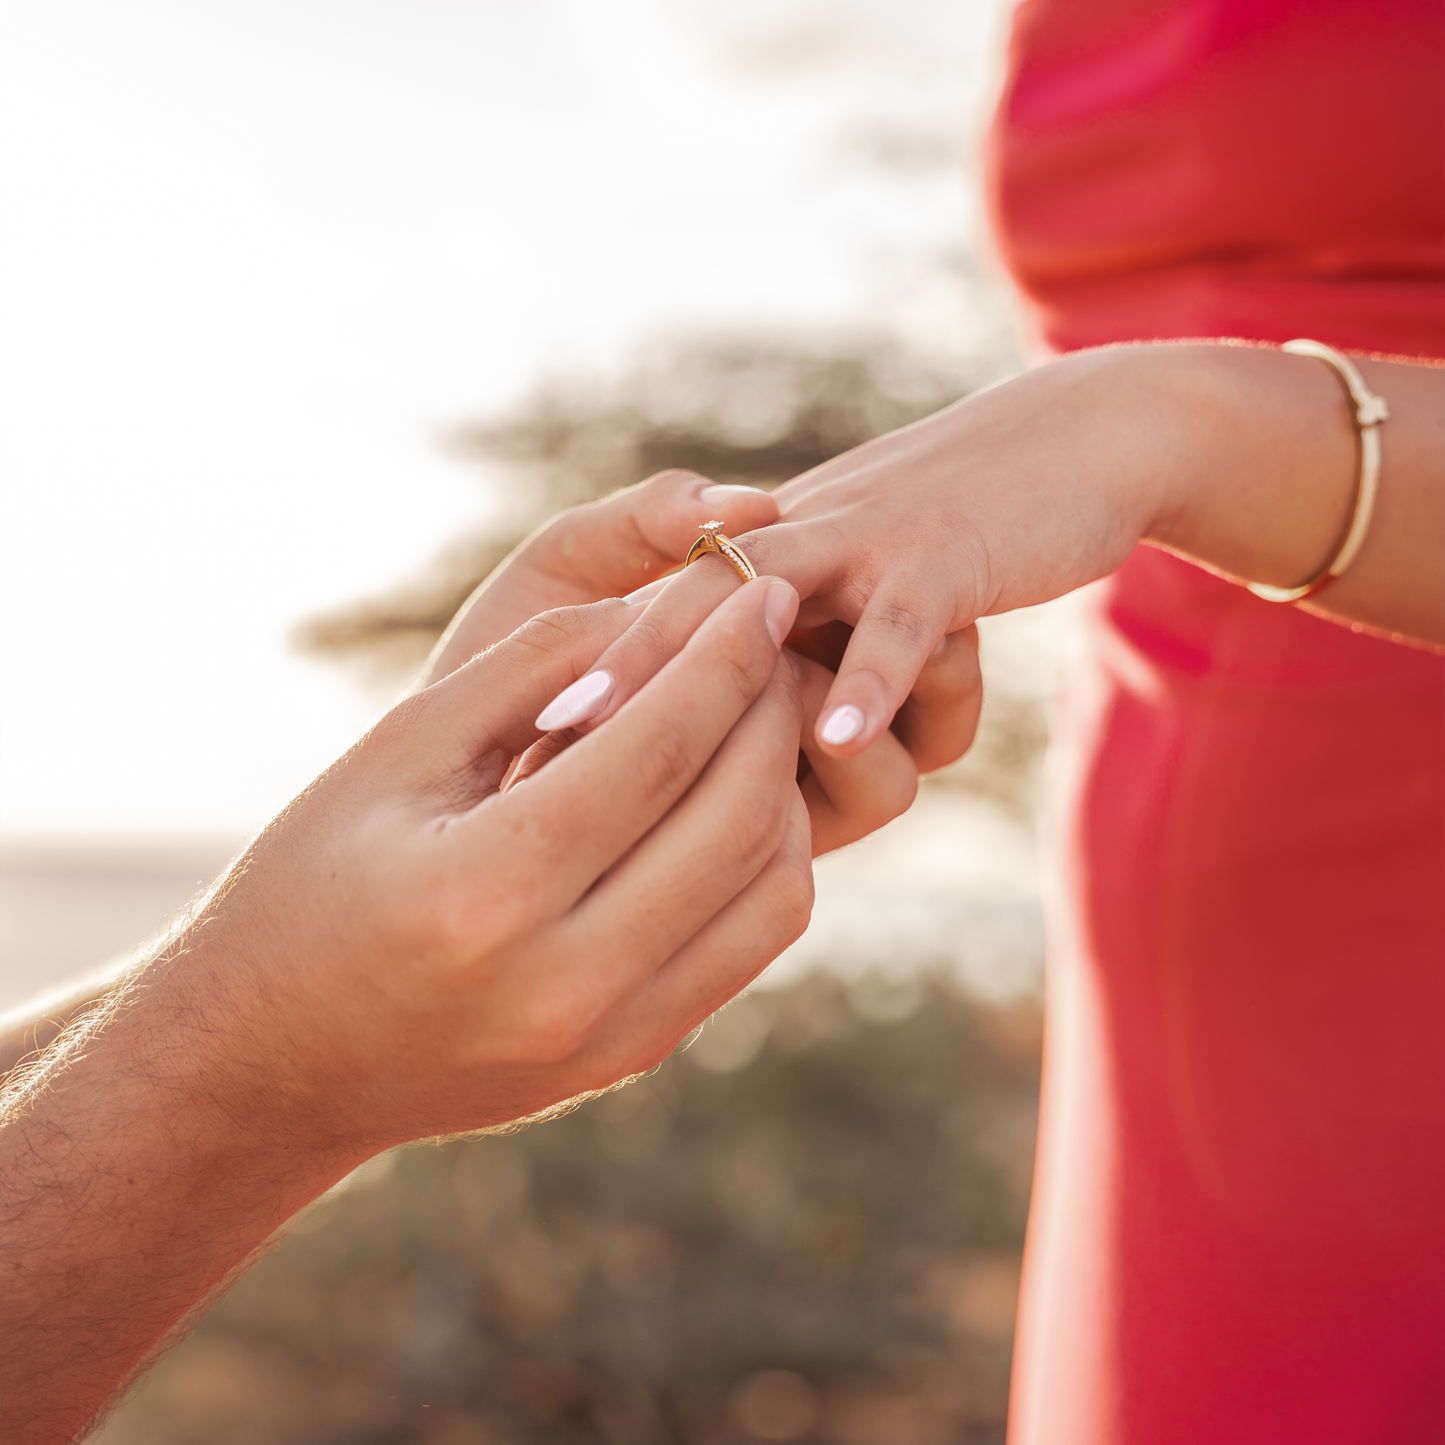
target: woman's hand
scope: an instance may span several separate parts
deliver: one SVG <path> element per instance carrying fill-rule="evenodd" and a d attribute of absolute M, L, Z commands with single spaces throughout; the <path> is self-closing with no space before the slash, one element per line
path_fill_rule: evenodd
<path fill-rule="evenodd" d="M 1070 356 L 1019 376 L 824 464 L 780 489 L 781 520 L 737 540 L 759 571 L 788 577 L 803 598 L 798 624 L 805 629 L 843 625 L 849 636 L 809 743 L 816 752 L 841 761 L 863 755 L 895 728 L 918 754 L 913 715 L 926 700 L 933 756 L 945 762 L 967 746 L 977 714 L 978 683 L 971 628 L 978 617 L 1048 600 L 1116 570 L 1141 540 L 1169 548 L 1235 578 L 1287 586 L 1312 572 L 1337 544 L 1351 516 L 1359 463 L 1350 410 L 1337 376 L 1321 362 L 1263 347 L 1174 344 L 1113 348 Z M 1419 365 L 1363 360 L 1366 379 L 1392 407 L 1384 436 L 1385 465 L 1374 522 L 1356 563 L 1310 608 L 1430 642 L 1440 642 L 1445 601 L 1445 370 Z M 736 585 L 726 563 L 706 557 L 652 601 L 643 626 L 622 637 L 597 665 L 615 680 L 589 717 L 605 719 L 672 654 L 719 594 Z"/>

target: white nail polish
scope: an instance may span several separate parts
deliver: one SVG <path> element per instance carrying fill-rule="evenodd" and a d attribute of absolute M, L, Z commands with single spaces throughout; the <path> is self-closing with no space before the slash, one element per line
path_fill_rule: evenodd
<path fill-rule="evenodd" d="M 820 732 L 821 739 L 826 743 L 836 745 L 848 742 L 862 730 L 865 721 L 863 712 L 854 705 L 844 705 L 834 709 L 825 721 Z"/>
<path fill-rule="evenodd" d="M 654 599 L 679 574 L 675 574 L 654 580 L 622 598 L 625 603 L 635 606 L 644 605 Z"/>
<path fill-rule="evenodd" d="M 562 729 L 587 720 L 601 710 L 614 685 L 614 678 L 605 669 L 588 674 L 565 689 L 538 715 L 534 726 L 544 732 Z"/>

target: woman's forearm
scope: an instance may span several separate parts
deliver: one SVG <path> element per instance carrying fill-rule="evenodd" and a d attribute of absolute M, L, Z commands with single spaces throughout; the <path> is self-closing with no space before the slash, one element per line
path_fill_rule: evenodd
<path fill-rule="evenodd" d="M 1156 412 L 1153 477 L 1133 475 L 1127 481 L 1153 504 L 1143 537 L 1241 580 L 1291 587 L 1314 573 L 1338 546 L 1353 514 L 1360 472 L 1360 452 L 1351 403 L 1336 371 L 1318 360 L 1266 348 L 1207 344 L 1122 348 L 1078 358 L 1082 364 L 1101 363 L 1123 406 L 1133 396 Z M 1378 497 L 1363 546 L 1346 573 L 1303 604 L 1313 610 L 1426 642 L 1445 642 L 1445 368 L 1355 358 L 1368 384 L 1387 401 L 1391 415 L 1381 428 L 1382 462 Z"/>

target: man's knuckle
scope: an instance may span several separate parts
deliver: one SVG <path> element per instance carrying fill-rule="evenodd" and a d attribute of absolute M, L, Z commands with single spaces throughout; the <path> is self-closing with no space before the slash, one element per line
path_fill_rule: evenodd
<path fill-rule="evenodd" d="M 640 771 L 641 787 L 644 798 L 674 797 L 686 790 L 696 776 L 697 764 L 688 740 L 683 733 L 675 729 L 668 729 L 655 738 L 643 756 Z"/>
<path fill-rule="evenodd" d="M 359 880 L 360 890 L 376 901 L 376 912 L 383 932 L 395 945 L 432 955 L 446 955 L 462 928 L 452 891 L 445 876 L 415 860 L 403 858 L 385 873 L 379 868 L 368 868 Z"/>
<path fill-rule="evenodd" d="M 655 671 L 670 655 L 674 649 L 671 638 L 654 622 L 645 615 L 633 624 L 620 640 L 618 645 L 650 671 Z"/>
<path fill-rule="evenodd" d="M 766 654 L 754 644 L 750 638 L 736 637 L 724 640 L 709 650 L 709 657 L 720 670 L 740 712 L 753 702 L 762 691 L 771 675 L 776 661 L 776 654 Z"/>
<path fill-rule="evenodd" d="M 805 932 L 810 921 L 814 902 L 814 885 L 811 867 L 800 859 L 798 862 L 788 861 L 777 868 L 771 881 L 771 910 L 775 926 L 776 937 L 781 939 L 783 947 L 793 942 Z"/>
<path fill-rule="evenodd" d="M 496 899 L 497 906 L 491 906 L 471 893 L 444 882 L 433 882 L 431 886 L 418 884 L 407 900 L 407 940 L 412 950 L 444 967 L 469 963 L 480 954 L 494 950 L 521 926 L 504 902 Z"/>
<path fill-rule="evenodd" d="M 756 790 L 738 799 L 725 827 L 720 830 L 720 840 L 726 840 L 727 850 L 723 861 L 739 870 L 754 871 L 776 852 L 786 827 L 788 811 L 770 790 Z"/>
<path fill-rule="evenodd" d="M 527 1062 L 552 1065 L 563 1063 L 575 1057 L 586 1044 L 590 1036 L 593 1022 L 589 1014 L 574 1000 L 565 996 L 536 995 L 528 999 L 518 1010 L 511 1032 L 519 1057 Z"/>
<path fill-rule="evenodd" d="M 396 703 L 375 725 L 362 740 L 364 744 L 373 738 L 390 740 L 394 737 L 405 738 L 419 726 L 423 725 L 436 708 L 436 699 L 426 691 L 412 694 Z"/>
<path fill-rule="evenodd" d="M 538 614 L 530 619 L 512 634 L 511 641 L 521 648 L 548 656 L 567 646 L 585 631 L 580 609 L 560 608 Z"/>
<path fill-rule="evenodd" d="M 786 725 L 790 728 L 801 725 L 803 710 L 803 694 L 802 689 L 786 659 L 779 657 L 764 691 L 769 707 L 780 709 L 786 720 Z"/>
<path fill-rule="evenodd" d="M 761 659 L 755 650 L 749 649 L 740 650 L 726 649 L 721 657 L 728 670 L 729 677 L 741 699 L 751 701 L 759 693 L 771 671 L 772 659 Z"/>

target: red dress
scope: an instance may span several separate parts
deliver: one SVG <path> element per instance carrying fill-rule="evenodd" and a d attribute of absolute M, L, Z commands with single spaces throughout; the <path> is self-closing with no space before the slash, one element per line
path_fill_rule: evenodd
<path fill-rule="evenodd" d="M 1043 1116 L 1016 1357 L 1009 1439 L 1017 1445 L 1435 1442 L 1445 1439 L 1445 667 L 1439 657 L 1270 603 L 1173 557 L 1145 548 L 1092 592 L 1089 658 L 1062 705 L 1052 835 L 1056 852 Z M 1441 4 L 1428 0 L 1024 0 L 1016 18 L 1006 87 L 990 145 L 990 193 L 1000 244 L 1047 346 L 1059 350 L 1141 338 L 1309 336 L 1346 349 L 1445 357 L 1445 111 Z"/>

